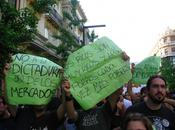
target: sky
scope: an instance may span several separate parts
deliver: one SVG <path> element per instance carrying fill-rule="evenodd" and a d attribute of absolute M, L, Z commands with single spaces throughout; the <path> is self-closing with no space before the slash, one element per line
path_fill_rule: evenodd
<path fill-rule="evenodd" d="M 160 37 L 160 35 L 166 31 L 168 27 L 175 30 L 175 0 L 79 0 L 87 18 L 86 26 L 91 25 L 101 25 L 105 24 L 106 27 L 97 28 L 93 28 L 95 32 L 99 37 L 106 36 L 110 39 L 119 47 L 124 51 L 130 56 L 130 61 L 137 63 L 141 61 L 145 58 L 148 57 L 152 49 Z"/>

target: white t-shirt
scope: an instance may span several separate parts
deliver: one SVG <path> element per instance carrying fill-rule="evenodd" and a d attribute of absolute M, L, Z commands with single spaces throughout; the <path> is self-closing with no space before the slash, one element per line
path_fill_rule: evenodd
<path fill-rule="evenodd" d="M 126 109 L 131 106 L 132 106 L 132 102 L 131 101 L 124 98 L 123 102 Z"/>

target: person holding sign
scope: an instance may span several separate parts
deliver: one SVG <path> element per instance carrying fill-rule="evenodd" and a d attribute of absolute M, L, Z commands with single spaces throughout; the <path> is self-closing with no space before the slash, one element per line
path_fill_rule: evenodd
<path fill-rule="evenodd" d="M 20 107 L 17 107 L 17 111 L 14 112 L 17 112 L 13 115 L 15 115 L 15 120 L 11 120 L 15 122 L 15 126 L 14 125 L 13 130 L 16 130 L 15 129 L 16 126 L 16 128 L 18 130 L 53 130 L 57 130 L 58 126 L 62 124 L 65 113 L 65 111 L 62 103 L 60 106 L 56 109 L 58 110 L 52 111 L 46 111 L 47 105 L 47 104 L 44 105 L 35 105 L 25 106 L 24 108 Z M 4 69 L 4 75 L 6 76 L 7 73 L 9 69 L 9 65 L 8 63 Z M 6 110 L 7 111 L 4 111 L 6 116 L 4 117 L 6 117 L 11 113 Z M 6 86 L 5 81 L 4 79 L 4 83 L 3 87 L 5 91 L 6 90 Z M 1 130 L 1 121 L 0 123 L 0 130 Z M 1 97 L 0 99 L 0 105 L 1 103 Z M 10 127 L 10 121 L 8 127 Z M 2 104 L 0 107 L 1 111 L 2 110 L 1 108 Z M 12 130 L 13 129 L 6 129 L 8 130 Z M 8 119 L 7 117 L 6 121 Z M 3 123 L 2 127 L 4 125 Z M 3 93 L 5 93 L 4 91 Z M 5 94 L 4 96 L 6 96 Z M 3 103 L 3 100 L 2 101 Z"/>
<path fill-rule="evenodd" d="M 0 104 L 0 130 L 16 130 L 16 126 L 13 113 L 11 109 L 10 111 L 10 107 L 8 103 L 7 104 L 5 97 L 6 99 L 5 86 L 5 77 L 7 73 L 10 68 L 10 64 L 9 63 L 5 63 L 4 67 L 3 68 L 3 72 L 2 70 L 1 75 L 3 75 L 3 78 L 1 80 L 1 89 Z"/>
<path fill-rule="evenodd" d="M 61 101 L 60 97 L 59 99 L 59 94 L 56 93 L 57 97 L 54 98 L 58 98 L 62 103 L 63 104 L 56 104 L 54 105 L 52 104 L 51 107 L 49 103 L 52 103 L 52 100 L 46 105 L 35 105 L 29 106 L 25 108 L 21 109 L 19 109 L 16 117 L 17 129 L 20 130 L 57 130 L 59 126 L 63 124 L 64 120 L 65 110 L 63 106 L 64 102 L 64 101 Z M 65 98 L 63 96 L 62 100 Z M 61 73 L 63 73 L 62 71 L 61 69 Z M 55 102 L 58 103 L 60 102 Z"/>
<path fill-rule="evenodd" d="M 130 58 L 126 55 L 127 54 L 121 50 L 113 41 L 106 37 L 103 37 L 96 41 L 92 44 L 87 45 L 76 51 L 69 56 L 65 67 L 64 73 L 64 77 L 70 81 L 71 87 L 71 93 L 76 100 L 81 106 L 84 110 L 87 110 L 93 107 L 102 100 L 107 97 L 114 92 L 120 87 L 124 84 L 128 82 L 132 77 L 129 60 L 123 60 Z"/>
<path fill-rule="evenodd" d="M 54 111 L 47 111 L 47 105 L 41 105 L 25 106 L 25 108 L 20 108 L 17 113 L 16 120 L 17 130 L 57 130 L 58 127 L 62 124 L 64 120 L 65 110 L 63 106 L 63 104 L 62 104 Z"/>
<path fill-rule="evenodd" d="M 111 128 L 111 122 L 114 110 L 116 110 L 116 102 L 118 98 L 119 98 L 123 91 L 123 88 L 121 87 L 118 89 L 107 98 L 107 102 L 100 106 L 94 106 L 94 107 L 87 110 L 75 110 L 70 91 L 71 85 L 70 87 L 70 83 L 68 80 L 64 80 L 62 87 L 65 92 L 65 102 L 68 118 L 69 116 L 69 119 L 75 122 L 77 129 L 78 130 L 110 130 Z M 122 52 L 122 59 L 127 60 L 129 59 L 125 52 Z"/>
<path fill-rule="evenodd" d="M 97 107 L 98 106 L 95 106 L 92 108 L 88 110 L 75 110 L 72 98 L 70 92 L 70 84 L 68 80 L 65 80 L 62 86 L 65 92 L 66 108 L 69 119 L 75 121 L 76 126 L 78 130 L 110 130 L 111 126 L 111 119 L 113 112 L 114 109 L 116 109 L 116 98 L 117 100 L 122 93 L 123 89 L 123 88 L 118 89 L 118 90 L 111 95 L 109 97 L 107 102 L 101 106 Z"/>

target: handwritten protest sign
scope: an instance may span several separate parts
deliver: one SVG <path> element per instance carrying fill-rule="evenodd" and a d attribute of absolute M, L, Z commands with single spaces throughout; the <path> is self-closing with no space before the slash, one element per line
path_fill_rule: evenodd
<path fill-rule="evenodd" d="M 58 86 L 61 78 L 60 77 L 60 70 L 62 67 L 45 58 L 40 57 L 26 54 L 17 54 L 13 56 L 13 61 L 11 65 L 11 68 L 7 76 L 7 95 L 9 103 L 14 105 L 21 104 L 32 104 L 34 105 L 47 104 L 50 100 Z"/>
<path fill-rule="evenodd" d="M 111 94 L 112 93 L 123 85 L 123 84 L 128 82 L 131 78 L 131 74 L 129 64 L 130 63 L 125 61 L 121 58 L 121 54 L 122 50 L 115 44 L 109 39 L 105 37 L 103 37 L 94 43 L 87 45 L 70 55 L 66 64 L 65 75 L 70 81 L 71 85 L 71 92 L 74 97 L 79 103 L 82 107 L 82 108 L 86 110 L 93 107 L 94 106 L 100 101 Z"/>
<path fill-rule="evenodd" d="M 150 76 L 158 73 L 160 68 L 160 64 L 161 60 L 160 57 L 155 56 L 151 56 L 147 58 L 142 61 L 136 65 L 134 71 L 133 75 L 132 82 L 138 84 L 146 84 L 147 81 Z"/>

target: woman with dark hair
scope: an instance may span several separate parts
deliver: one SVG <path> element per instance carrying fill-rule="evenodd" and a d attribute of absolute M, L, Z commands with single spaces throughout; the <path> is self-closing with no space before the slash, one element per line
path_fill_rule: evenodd
<path fill-rule="evenodd" d="M 125 119 L 123 125 L 123 129 L 121 130 L 153 130 L 152 124 L 149 119 L 145 116 L 139 113 L 130 113 Z"/>

